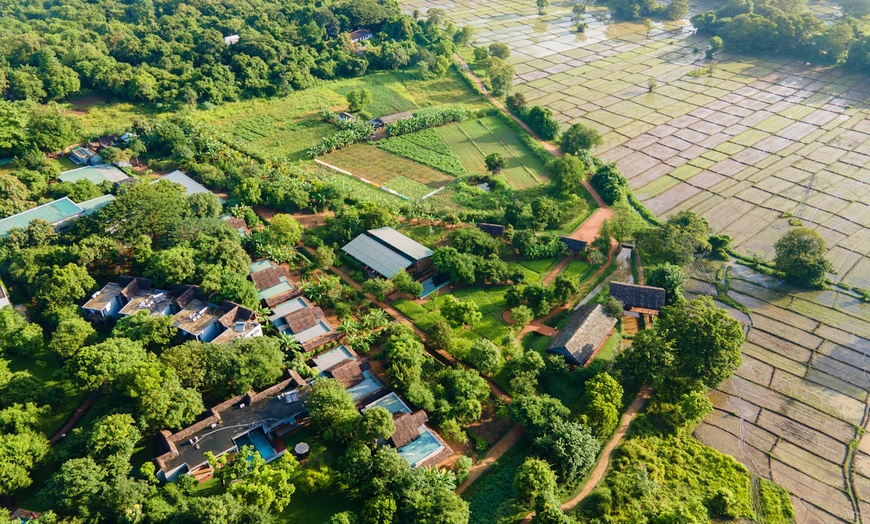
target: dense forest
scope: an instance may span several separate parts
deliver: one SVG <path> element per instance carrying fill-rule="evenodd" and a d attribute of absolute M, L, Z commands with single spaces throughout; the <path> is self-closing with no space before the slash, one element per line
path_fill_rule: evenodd
<path fill-rule="evenodd" d="M 700 34 L 720 37 L 727 50 L 739 53 L 771 53 L 825 63 L 844 63 L 847 67 L 870 73 L 870 29 L 862 18 L 870 14 L 870 2 L 863 0 L 843 0 L 839 2 L 844 16 L 835 22 L 827 23 L 806 11 L 806 2 L 801 0 L 729 0 L 722 7 L 699 14 L 691 19 Z"/>
<path fill-rule="evenodd" d="M 414 64 L 426 71 L 444 67 L 453 50 L 454 40 L 463 44 L 471 34 L 468 30 L 458 31 L 437 14 L 424 21 L 403 14 L 395 0 L 358 0 L 278 2 L 267 0 L 224 1 L 134 0 L 5 0 L 0 5 L 0 88 L 9 99 L 43 102 L 62 99 L 87 89 L 108 92 L 129 100 L 170 104 L 219 103 L 244 97 L 282 94 L 311 86 L 316 80 L 360 76 L 370 69 L 394 69 Z M 362 46 L 350 41 L 350 31 L 368 29 L 375 35 Z M 224 39 L 238 34 L 238 41 Z"/>

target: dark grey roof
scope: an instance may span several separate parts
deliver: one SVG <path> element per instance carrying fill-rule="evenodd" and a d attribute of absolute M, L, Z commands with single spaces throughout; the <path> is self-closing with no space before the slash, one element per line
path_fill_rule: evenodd
<path fill-rule="evenodd" d="M 505 230 L 505 226 L 497 224 L 481 223 L 477 223 L 476 228 L 494 237 L 499 238 L 503 237 Z"/>
<path fill-rule="evenodd" d="M 433 251 L 429 248 L 401 233 L 391 227 L 381 227 L 383 228 L 373 229 L 368 231 L 368 235 L 372 237 L 393 250 L 403 255 L 407 258 L 415 262 L 429 257 L 433 255 Z"/>
<path fill-rule="evenodd" d="M 169 472 L 184 464 L 192 469 L 206 462 L 204 452 L 211 451 L 217 456 L 235 447 L 234 439 L 262 424 L 267 430 L 280 425 L 307 411 L 303 401 L 306 383 L 297 373 L 290 372 L 290 377 L 270 388 L 259 393 L 250 392 L 233 398 L 209 410 L 208 417 L 172 435 L 162 431 L 159 441 L 166 453 L 157 458 L 159 469 Z M 288 403 L 277 395 L 293 390 L 299 390 L 299 399 Z M 196 445 L 190 444 L 193 439 Z"/>
<path fill-rule="evenodd" d="M 564 245 L 569 249 L 576 251 L 582 251 L 586 249 L 587 242 L 569 237 L 570 236 L 563 236 L 559 238 Z"/>
<path fill-rule="evenodd" d="M 571 363 L 583 366 L 599 345 L 604 341 L 611 329 L 615 326 L 617 319 L 608 315 L 600 304 L 587 304 L 579 308 L 567 324 L 551 342 L 547 349 L 548 352 L 563 354 Z"/>
<path fill-rule="evenodd" d="M 413 118 L 413 114 L 409 111 L 408 111 L 382 116 L 375 119 L 385 125 L 396 122 L 402 120 Z"/>
<path fill-rule="evenodd" d="M 620 301 L 626 309 L 636 307 L 659 310 L 665 305 L 666 293 L 663 288 L 624 283 L 610 282 L 610 295 Z"/>
<path fill-rule="evenodd" d="M 402 270 L 412 265 L 415 262 L 365 234 L 361 234 L 342 248 L 343 251 L 374 271 L 386 278 L 391 279 Z"/>

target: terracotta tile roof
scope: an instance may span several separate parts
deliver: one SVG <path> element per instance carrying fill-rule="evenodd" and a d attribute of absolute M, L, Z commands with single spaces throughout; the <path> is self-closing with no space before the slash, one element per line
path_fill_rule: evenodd
<path fill-rule="evenodd" d="M 420 410 L 412 414 L 404 412 L 398 412 L 393 415 L 393 419 L 396 430 L 391 437 L 391 441 L 394 447 L 401 448 L 420 437 L 419 427 L 428 421 L 428 417 L 424 410 Z"/>
<path fill-rule="evenodd" d="M 284 277 L 289 282 L 290 277 L 289 272 L 284 268 L 279 266 L 252 273 L 250 277 L 259 291 L 261 291 L 274 286 L 282 282 L 281 278 Z"/>
<path fill-rule="evenodd" d="M 304 308 L 295 311 L 283 317 L 292 333 L 299 333 L 316 325 L 323 319 L 323 313 L 320 307 Z"/>
<path fill-rule="evenodd" d="M 327 369 L 326 373 L 343 384 L 345 388 L 349 388 L 361 382 L 365 379 L 360 363 L 356 360 L 347 359 Z"/>

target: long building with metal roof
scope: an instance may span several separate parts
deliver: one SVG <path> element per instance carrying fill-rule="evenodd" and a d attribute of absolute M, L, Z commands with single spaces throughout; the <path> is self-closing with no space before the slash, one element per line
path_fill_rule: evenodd
<path fill-rule="evenodd" d="M 390 279 L 396 276 L 400 271 L 405 270 L 419 281 L 432 275 L 432 250 L 390 227 L 385 227 L 371 230 L 357 236 L 342 248 L 343 251 L 361 263 L 371 276 L 377 276 Z"/>

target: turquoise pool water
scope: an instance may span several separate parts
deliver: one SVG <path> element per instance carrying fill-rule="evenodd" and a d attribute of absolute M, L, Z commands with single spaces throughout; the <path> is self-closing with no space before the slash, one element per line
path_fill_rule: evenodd
<path fill-rule="evenodd" d="M 376 407 L 380 407 L 384 408 L 392 414 L 401 412 L 410 413 L 412 412 L 408 406 L 401 400 L 395 392 L 391 392 L 391 393 L 367 405 L 365 409 L 370 409 Z"/>
<path fill-rule="evenodd" d="M 422 425 L 420 437 L 412 442 L 403 447 L 398 449 L 398 453 L 405 458 L 410 465 L 414 467 L 443 448 L 441 444 L 428 428 Z"/>
<path fill-rule="evenodd" d="M 240 449 L 244 446 L 253 446 L 260 454 L 263 459 L 267 460 L 277 453 L 263 432 L 259 429 L 250 432 L 235 439 L 237 447 Z"/>

